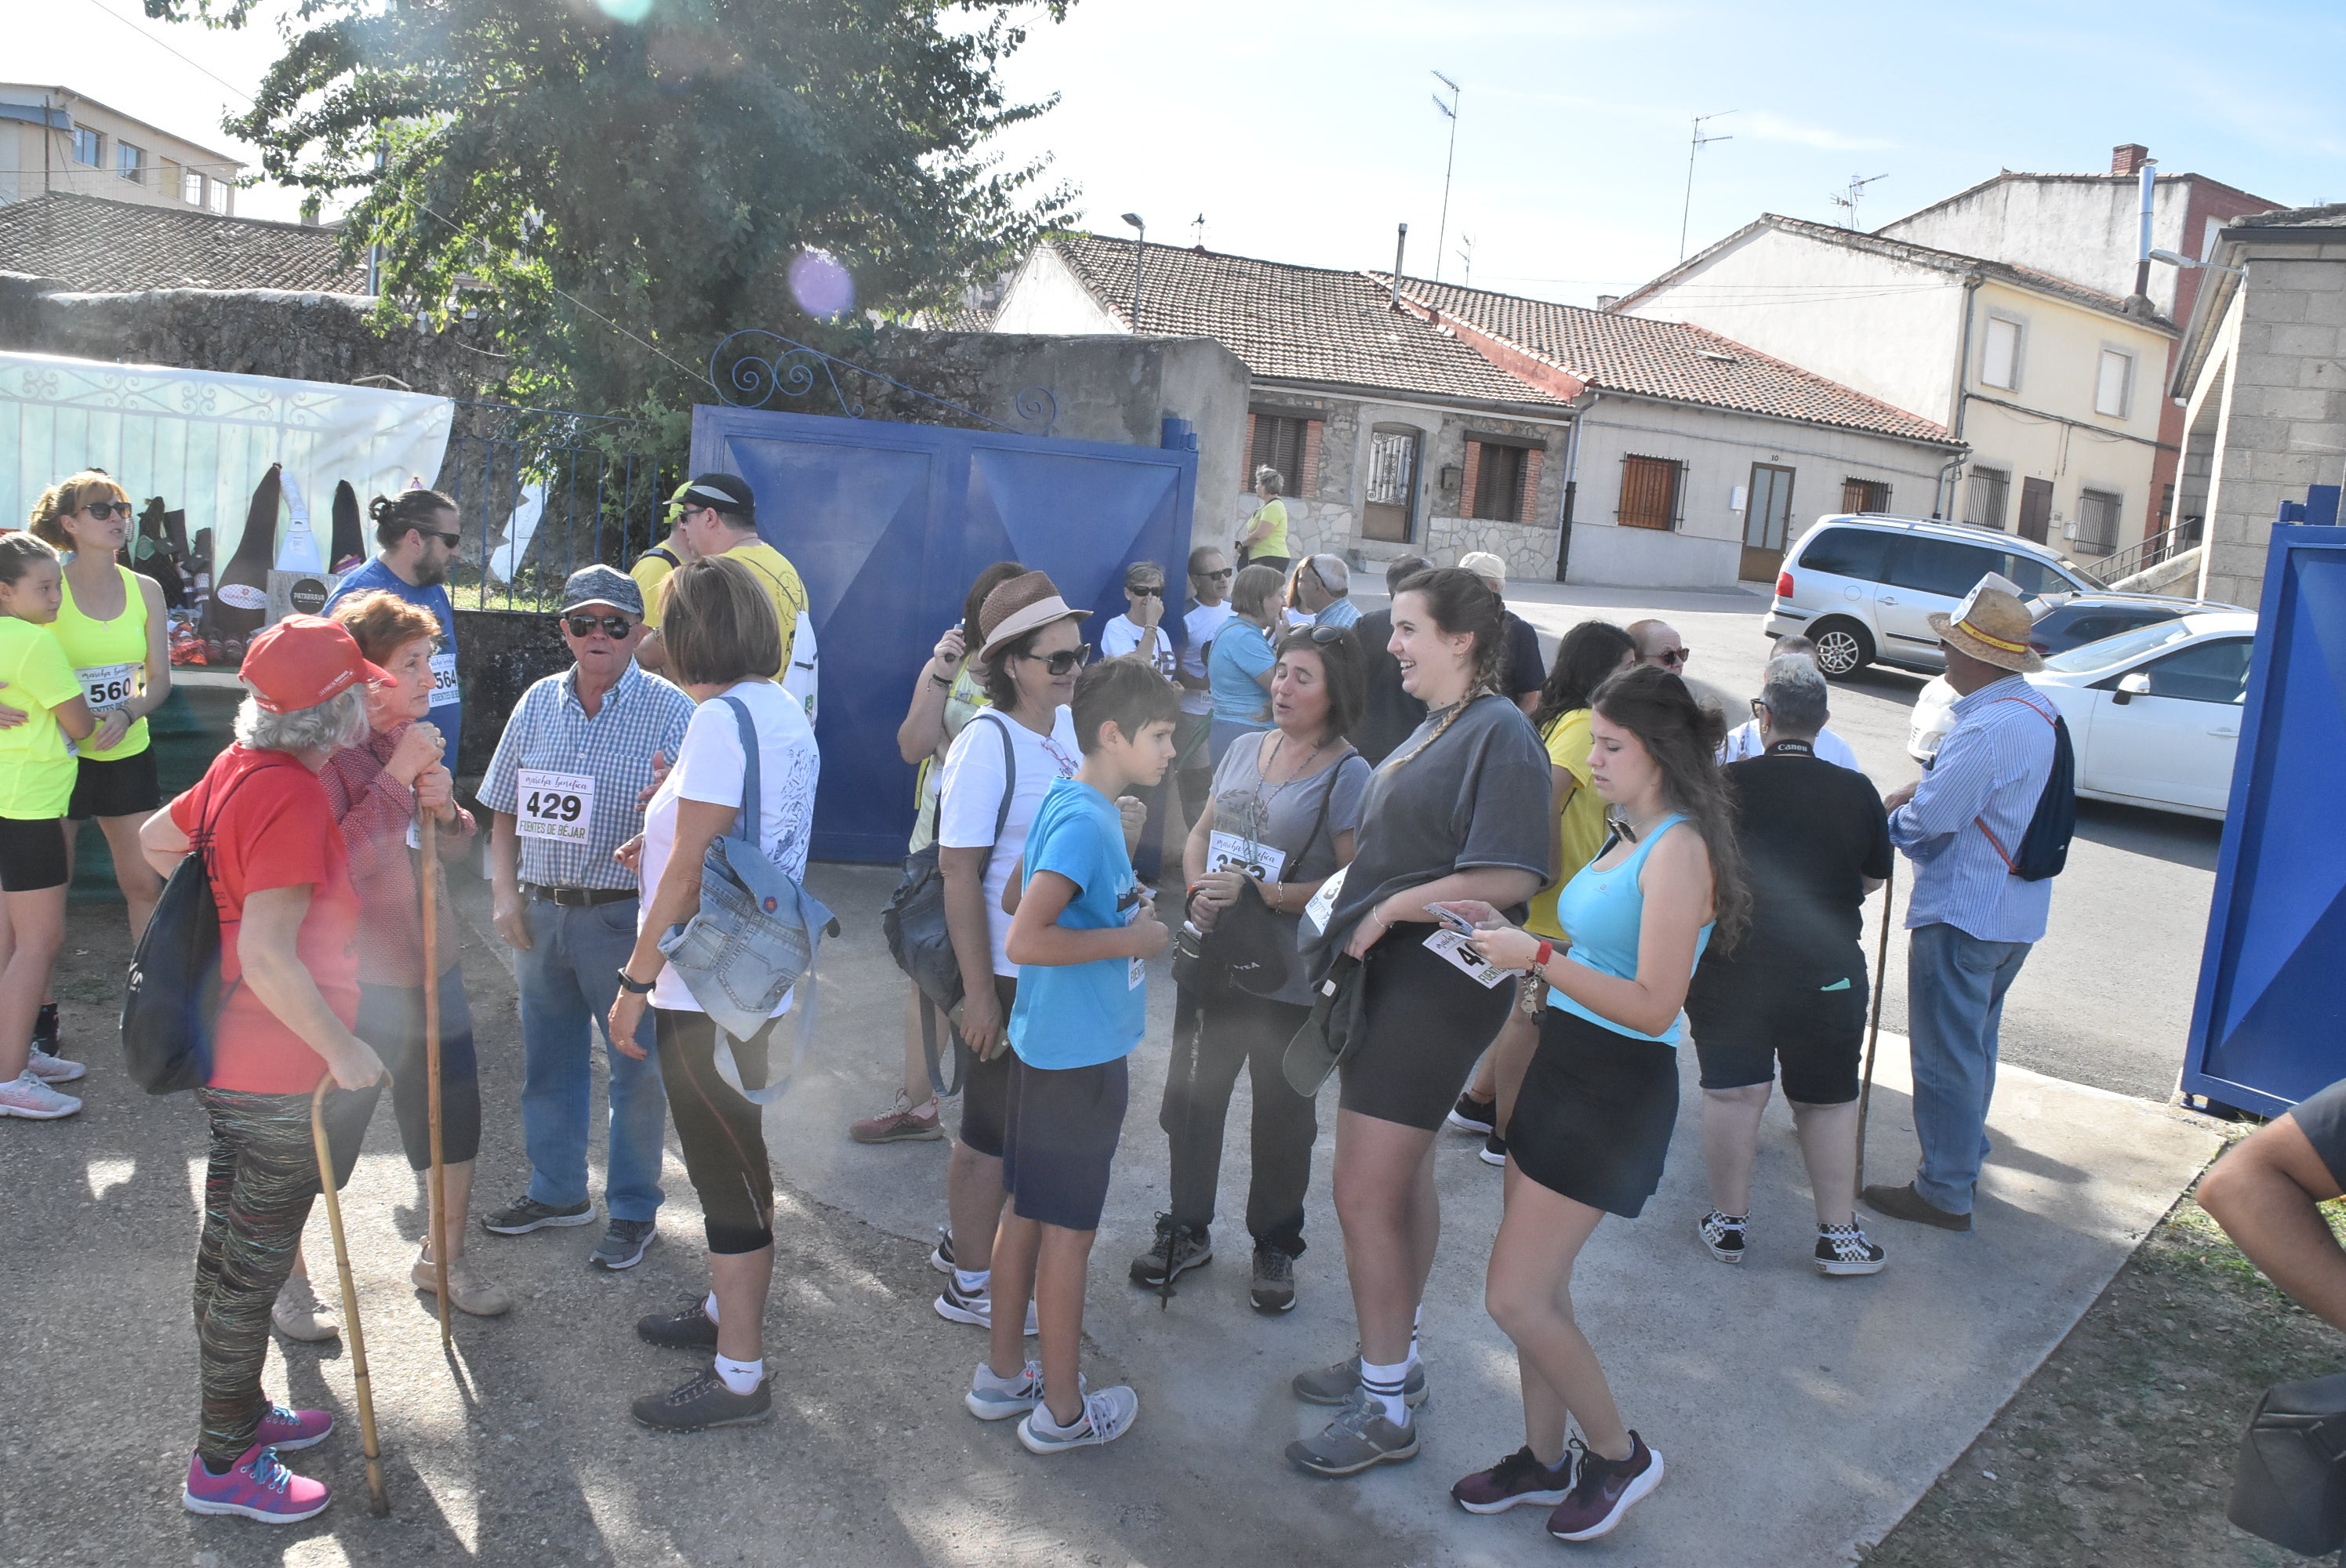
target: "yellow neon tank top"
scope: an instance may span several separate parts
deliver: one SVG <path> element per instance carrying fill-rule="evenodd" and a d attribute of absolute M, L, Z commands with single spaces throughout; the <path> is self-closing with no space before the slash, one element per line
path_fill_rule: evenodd
<path fill-rule="evenodd" d="M 76 603 L 69 576 L 64 581 L 62 603 L 51 630 L 74 670 L 88 706 L 102 723 L 106 710 L 120 706 L 144 691 L 148 638 L 148 608 L 141 588 L 141 577 L 117 562 L 125 598 L 124 610 L 109 620 L 97 620 L 83 613 Z M 79 755 L 96 761 L 117 760 L 142 753 L 150 744 L 148 719 L 139 718 L 117 746 L 100 752 L 83 745 Z"/>

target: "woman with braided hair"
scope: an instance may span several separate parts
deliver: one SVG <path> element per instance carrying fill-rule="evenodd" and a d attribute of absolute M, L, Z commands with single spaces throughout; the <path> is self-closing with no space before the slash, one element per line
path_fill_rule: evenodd
<path fill-rule="evenodd" d="M 1427 705 L 1426 720 L 1376 769 L 1362 802 L 1355 853 L 1321 923 L 1307 911 L 1300 937 L 1308 966 L 1324 973 L 1343 955 L 1361 962 L 1366 1023 L 1342 1069 L 1332 1183 L 1359 1329 L 1359 1356 L 1295 1378 L 1292 1390 L 1305 1402 L 1344 1407 L 1323 1432 L 1289 1446 L 1290 1461 L 1318 1474 L 1343 1476 L 1415 1456 L 1419 1445 L 1410 1410 L 1425 1399 L 1425 1374 L 1417 1363 L 1415 1325 L 1440 1231 L 1432 1162 L 1437 1131 L 1515 993 L 1495 971 L 1474 959 L 1428 906 L 1447 900 L 1477 900 L 1516 912 L 1548 879 L 1550 765 L 1524 712 L 1498 690 L 1507 634 L 1500 597 L 1477 575 L 1441 567 L 1406 578 L 1394 594 L 1390 644 L 1404 690 Z"/>

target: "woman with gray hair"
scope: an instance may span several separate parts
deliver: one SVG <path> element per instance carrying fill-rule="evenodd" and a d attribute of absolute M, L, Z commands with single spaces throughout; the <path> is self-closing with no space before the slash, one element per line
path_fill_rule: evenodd
<path fill-rule="evenodd" d="M 1737 809 L 1738 840 L 1749 866 L 1754 905 L 1749 934 L 1731 952 L 1714 946 L 1705 953 L 1684 1002 L 1701 1067 L 1703 1142 L 1714 1207 L 1698 1225 L 1701 1238 L 1721 1262 L 1740 1263 L 1746 1250 L 1751 1171 L 1771 1084 L 1780 1072 L 1812 1189 L 1817 1224 L 1813 1262 L 1828 1277 L 1873 1274 L 1883 1268 L 1884 1253 L 1857 1225 L 1855 1145 L 1860 1057 L 1870 991 L 1862 942 L 1863 900 L 1890 875 L 1892 850 L 1884 804 L 1865 774 L 1824 759 L 1816 742 L 1829 716 L 1826 679 L 1809 657 L 1794 655 L 1770 660 L 1762 694 L 1751 704 L 1761 748 L 1721 771 Z"/>
<path fill-rule="evenodd" d="M 236 717 L 235 741 L 192 788 L 149 818 L 138 834 L 148 862 L 166 879 L 195 844 L 204 845 L 219 919 L 222 995 L 204 1084 L 193 1092 L 210 1120 L 210 1139 L 194 1294 L 201 1384 L 199 1439 L 186 1474 L 182 1505 L 192 1512 L 288 1524 L 318 1514 L 331 1501 L 328 1484 L 289 1471 L 277 1454 L 321 1442 L 336 1424 L 327 1411 L 287 1410 L 261 1391 L 272 1306 L 290 1269 L 320 1178 L 310 1124 L 312 1092 L 330 1074 L 361 1127 L 383 1071 L 376 1053 L 351 1032 L 358 1013 L 358 897 L 348 872 L 348 853 L 318 774 L 332 753 L 368 734 L 365 687 L 392 678 L 364 658 L 347 628 L 315 616 L 291 615 L 253 639 L 240 673 L 250 694 Z M 329 1119 L 345 1121 L 330 1096 Z"/>

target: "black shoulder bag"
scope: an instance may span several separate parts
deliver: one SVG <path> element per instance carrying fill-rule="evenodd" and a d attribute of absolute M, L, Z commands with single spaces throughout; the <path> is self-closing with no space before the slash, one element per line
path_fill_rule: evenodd
<path fill-rule="evenodd" d="M 2242 1529 L 2301 1554 L 2327 1554 L 2346 1544 L 2346 1373 L 2272 1387 L 2264 1394 L 2241 1441 L 2226 1517 Z"/>
<path fill-rule="evenodd" d="M 190 849 L 168 880 L 133 955 L 119 1025 L 129 1076 L 150 1095 L 162 1095 L 193 1089 L 209 1081 L 219 1012 L 228 997 L 221 988 L 221 932 L 219 905 L 208 866 L 210 845 L 226 797 L 214 807 L 210 821 L 190 837 Z M 240 778 L 228 788 L 230 794 L 244 780 Z"/>
<path fill-rule="evenodd" d="M 940 845 L 934 836 L 929 844 L 907 856 L 900 881 L 882 913 L 882 927 L 892 957 L 920 991 L 923 1044 L 933 1091 L 942 1098 L 959 1094 L 958 1072 L 949 1084 L 943 1068 L 936 1015 L 949 1013 L 964 1000 L 964 988 L 945 912 L 944 884 L 938 860 Z M 1005 784 L 993 838 L 999 844 L 1018 782 L 1015 749 L 1005 719 L 994 717 L 1004 757 Z M 972 723 L 990 716 L 982 712 L 972 718 Z"/>
<path fill-rule="evenodd" d="M 1236 901 L 1217 916 L 1213 927 L 1198 941 L 1198 957 L 1193 968 L 1199 977 L 1189 982 L 1209 998 L 1218 987 L 1206 971 L 1218 967 L 1226 977 L 1226 986 L 1260 997 L 1273 997 L 1289 983 L 1299 958 L 1290 931 L 1264 901 L 1251 880 L 1242 882 Z M 1342 762 L 1354 753 L 1349 748 L 1330 768 L 1313 827 L 1290 863 L 1299 869 L 1308 858 L 1324 830 L 1332 802 L 1332 794 Z"/>

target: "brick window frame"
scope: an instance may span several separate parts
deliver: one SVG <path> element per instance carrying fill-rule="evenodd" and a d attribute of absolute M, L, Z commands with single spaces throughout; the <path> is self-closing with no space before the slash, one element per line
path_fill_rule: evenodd
<path fill-rule="evenodd" d="M 1266 464 L 1279 471 L 1285 481 L 1282 495 L 1305 499 L 1316 494 L 1325 418 L 1323 410 L 1260 405 L 1249 411 L 1246 441 L 1247 460 L 1241 480 L 1242 491 L 1252 492 L 1256 469 Z"/>

